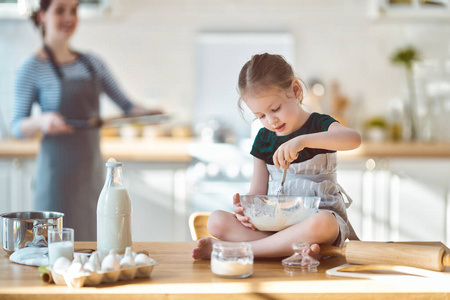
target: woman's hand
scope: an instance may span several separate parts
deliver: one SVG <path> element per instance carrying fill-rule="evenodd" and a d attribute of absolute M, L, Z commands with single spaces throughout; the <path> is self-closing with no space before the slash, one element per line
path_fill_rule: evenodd
<path fill-rule="evenodd" d="M 244 207 L 241 206 L 239 194 L 238 193 L 233 196 L 233 211 L 237 219 L 241 222 L 243 226 L 247 227 L 253 230 L 256 230 L 255 226 L 249 222 L 249 217 L 245 216 L 243 212 L 244 211 Z"/>
<path fill-rule="evenodd" d="M 301 135 L 297 137 L 292 139 L 282 144 L 276 151 L 273 156 L 273 160 L 274 164 L 277 168 L 281 168 L 288 169 L 291 162 L 297 159 L 299 152 L 305 148 Z"/>
<path fill-rule="evenodd" d="M 164 113 L 163 110 L 159 109 L 148 109 L 138 105 L 133 105 L 129 113 L 129 115 L 136 116 L 151 115 L 162 114 Z"/>
<path fill-rule="evenodd" d="M 40 115 L 39 120 L 39 125 L 40 129 L 44 134 L 51 135 L 66 134 L 74 132 L 74 127 L 67 124 L 64 118 L 57 112 L 45 112 Z"/>

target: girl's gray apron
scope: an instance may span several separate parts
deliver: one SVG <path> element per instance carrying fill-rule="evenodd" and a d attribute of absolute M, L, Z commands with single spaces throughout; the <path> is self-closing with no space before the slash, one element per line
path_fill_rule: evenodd
<path fill-rule="evenodd" d="M 64 227 L 75 228 L 75 239 L 79 241 L 96 241 L 96 209 L 98 197 L 101 191 L 104 179 L 104 168 L 99 145 L 99 127 L 90 128 L 76 129 L 74 133 L 61 135 L 45 135 L 42 140 L 41 147 L 37 160 L 37 168 L 35 198 L 35 209 L 45 211 L 56 211 L 64 213 L 63 222 Z M 85 57 L 80 53 L 79 59 L 88 67 L 91 77 L 86 79 L 69 79 L 64 77 L 49 48 L 44 47 L 61 82 L 61 99 L 58 111 L 65 119 L 86 119 L 99 116 L 99 105 L 100 83 L 92 67 Z"/>
<path fill-rule="evenodd" d="M 359 240 L 351 224 L 348 219 L 346 210 L 352 202 L 352 200 L 337 182 L 337 152 L 332 153 L 318 154 L 311 159 L 304 162 L 291 164 L 287 172 L 286 181 L 284 184 L 284 190 L 287 195 L 318 196 L 322 197 L 319 209 L 329 210 L 338 215 L 337 219 L 340 224 L 342 243 L 348 238 L 351 240 Z M 267 167 L 271 177 L 268 187 L 268 195 L 275 195 L 279 188 L 284 169 L 267 164 Z"/>

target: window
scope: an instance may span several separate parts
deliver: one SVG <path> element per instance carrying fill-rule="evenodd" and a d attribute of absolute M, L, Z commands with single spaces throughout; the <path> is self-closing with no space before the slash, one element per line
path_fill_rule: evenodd
<path fill-rule="evenodd" d="M 39 2 L 39 0 L 0 0 L 0 18 L 26 18 L 30 15 L 34 8 Z M 111 4 L 112 0 L 79 0 L 80 5 L 79 9 L 79 13 L 80 17 L 88 17 L 104 15 L 109 13 L 111 9 Z"/>
<path fill-rule="evenodd" d="M 390 19 L 397 20 L 401 19 L 408 20 L 416 20 L 420 19 L 438 21 L 448 21 L 450 18 L 450 0 L 370 0 L 369 15 L 378 19 Z"/>
<path fill-rule="evenodd" d="M 259 121 L 250 124 L 255 117 L 244 105 L 244 119 L 239 115 L 236 102 L 239 96 L 236 89 L 238 76 L 241 68 L 254 54 L 267 52 L 281 54 L 293 65 L 295 39 L 290 33 L 284 32 L 202 32 L 198 37 L 196 43 L 196 94 L 194 114 L 193 119 L 199 124 L 213 120 L 219 121 L 226 129 L 230 129 L 238 140 L 254 137 L 261 125 Z"/>

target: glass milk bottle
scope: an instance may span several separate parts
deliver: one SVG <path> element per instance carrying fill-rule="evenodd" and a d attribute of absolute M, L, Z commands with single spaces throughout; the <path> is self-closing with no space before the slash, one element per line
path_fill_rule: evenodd
<path fill-rule="evenodd" d="M 121 254 L 125 253 L 125 247 L 132 247 L 132 204 L 127 190 L 124 186 L 122 180 L 122 162 L 117 162 L 112 158 L 106 163 L 107 171 L 106 180 L 98 200 L 97 207 L 97 250 L 106 255 L 112 249 Z"/>

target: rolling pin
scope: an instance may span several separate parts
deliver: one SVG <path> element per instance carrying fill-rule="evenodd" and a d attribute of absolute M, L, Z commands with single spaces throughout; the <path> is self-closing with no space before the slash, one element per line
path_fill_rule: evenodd
<path fill-rule="evenodd" d="M 427 269 L 435 271 L 443 271 L 445 267 L 450 266 L 450 254 L 446 254 L 444 247 L 424 245 L 415 245 L 403 243 L 364 242 L 362 241 L 348 241 L 343 248 L 326 245 L 320 245 L 320 254 L 323 256 L 343 256 L 349 264 L 380 264 L 399 265 Z"/>

